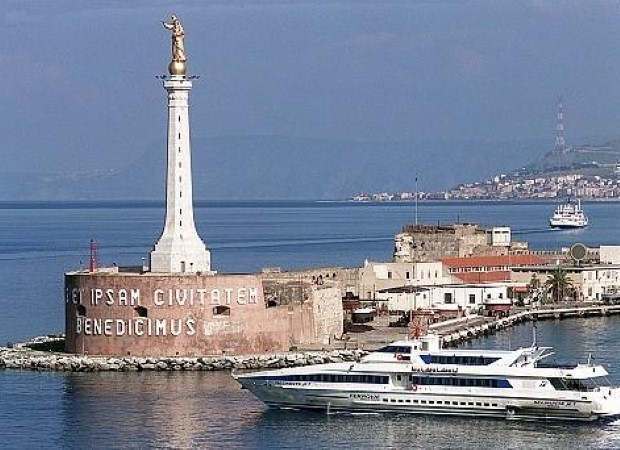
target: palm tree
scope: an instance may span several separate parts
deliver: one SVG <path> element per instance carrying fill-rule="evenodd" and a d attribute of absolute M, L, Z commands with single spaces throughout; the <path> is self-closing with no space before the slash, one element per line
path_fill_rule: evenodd
<path fill-rule="evenodd" d="M 549 291 L 553 293 L 553 297 L 556 302 L 559 302 L 564 296 L 567 290 L 569 290 L 574 286 L 568 277 L 567 272 L 560 267 L 558 267 L 552 271 L 550 276 L 545 283 L 549 290 Z"/>

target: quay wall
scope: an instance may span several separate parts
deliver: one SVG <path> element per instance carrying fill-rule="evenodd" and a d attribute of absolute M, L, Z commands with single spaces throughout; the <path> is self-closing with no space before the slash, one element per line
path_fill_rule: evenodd
<path fill-rule="evenodd" d="M 567 308 L 532 309 L 516 313 L 502 318 L 488 320 L 479 320 L 481 317 L 464 318 L 455 320 L 453 324 L 438 332 L 442 337 L 442 342 L 444 347 L 455 347 L 464 342 L 469 341 L 487 335 L 492 334 L 500 330 L 514 326 L 527 321 L 548 320 L 560 320 L 573 317 L 582 317 L 603 316 L 620 314 L 620 305 L 614 306 L 595 306 Z"/>

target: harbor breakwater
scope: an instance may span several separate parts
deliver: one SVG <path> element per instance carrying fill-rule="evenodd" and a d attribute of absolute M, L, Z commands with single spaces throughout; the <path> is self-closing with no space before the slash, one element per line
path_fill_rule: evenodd
<path fill-rule="evenodd" d="M 237 356 L 175 357 L 128 357 L 91 356 L 33 350 L 24 344 L 17 344 L 11 348 L 5 347 L 0 347 L 0 369 L 15 369 L 39 371 L 91 372 L 109 371 L 126 372 L 151 371 L 208 371 L 242 369 L 271 369 L 339 362 L 356 361 L 366 353 L 360 350 L 343 350 L 300 352 L 292 352 L 284 354 Z"/>

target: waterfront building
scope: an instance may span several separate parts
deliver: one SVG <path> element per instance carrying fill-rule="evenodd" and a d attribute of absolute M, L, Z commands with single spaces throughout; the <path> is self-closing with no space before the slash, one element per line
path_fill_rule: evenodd
<path fill-rule="evenodd" d="M 507 281 L 511 280 L 512 268 L 526 266 L 546 265 L 547 261 L 539 256 L 525 253 L 527 254 L 514 254 L 491 256 L 481 256 L 459 257 L 440 258 L 440 261 L 446 268 L 449 274 L 457 278 L 463 282 L 472 283 L 478 283 Z"/>
<path fill-rule="evenodd" d="M 620 264 L 574 264 L 551 264 L 543 266 L 525 266 L 512 268 L 512 277 L 513 281 L 524 283 L 529 283 L 535 275 L 539 281 L 540 285 L 544 287 L 546 282 L 552 277 L 554 272 L 560 269 L 566 272 L 567 278 L 570 282 L 572 286 L 565 291 L 562 300 L 597 301 L 602 300 L 603 296 L 608 293 L 620 291 Z"/>
<path fill-rule="evenodd" d="M 435 310 L 443 317 L 455 317 L 472 313 L 479 313 L 486 309 L 492 309 L 501 304 L 510 306 L 511 302 L 508 296 L 508 289 L 513 283 L 468 283 L 466 284 L 449 284 L 438 286 L 421 286 L 392 288 L 379 291 L 376 295 L 377 299 L 387 303 L 388 310 L 392 313 L 406 314 L 410 311 L 423 310 Z"/>
<path fill-rule="evenodd" d="M 523 244 L 512 242 L 510 227 L 498 227 L 486 228 L 470 223 L 457 223 L 449 225 L 431 225 L 409 224 L 404 226 L 401 232 L 395 236 L 394 262 L 403 262 L 433 261 L 445 257 L 461 257 L 477 255 L 507 255 L 513 247 L 523 250 Z"/>
<path fill-rule="evenodd" d="M 382 290 L 404 286 L 437 285 L 453 283 L 455 281 L 446 270 L 443 264 L 437 261 L 409 263 L 403 262 L 373 262 L 365 261 L 364 266 L 359 269 L 359 275 L 358 294 L 360 298 L 370 300 L 375 298 L 375 293 Z"/>

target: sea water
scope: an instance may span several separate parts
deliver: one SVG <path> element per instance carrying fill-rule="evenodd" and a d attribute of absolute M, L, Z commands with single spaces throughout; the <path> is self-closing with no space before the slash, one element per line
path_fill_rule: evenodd
<path fill-rule="evenodd" d="M 211 448 L 332 448 L 337 447 L 416 448 L 620 448 L 620 424 L 586 425 L 401 415 L 340 415 L 268 410 L 248 392 L 241 389 L 227 373 L 43 373 L 23 371 L 0 371 L 0 448 L 206 447 Z M 164 205 L 152 202 L 96 203 L 0 203 L 0 343 L 64 330 L 63 272 L 88 265 L 90 239 L 97 241 L 100 264 L 141 265 L 162 230 Z M 211 250 L 214 269 L 226 273 L 252 272 L 268 266 L 292 269 L 328 266 L 360 266 L 365 260 L 390 261 L 394 236 L 404 224 L 416 220 L 412 203 L 290 202 L 198 202 L 195 212 L 197 228 Z M 550 202 L 420 202 L 417 215 L 420 223 L 429 224 L 461 222 L 512 226 L 514 239 L 526 241 L 535 249 L 555 249 L 579 242 L 592 246 L 620 244 L 620 233 L 616 225 L 620 203 L 589 203 L 584 206 L 592 224 L 585 230 L 551 231 L 546 223 L 555 206 Z M 538 343 L 554 346 L 558 362 L 584 360 L 591 354 L 611 371 L 613 383 L 620 383 L 620 316 L 604 318 L 570 319 L 538 323 Z M 513 348 L 531 343 L 531 323 L 468 344 L 493 348 Z"/>

